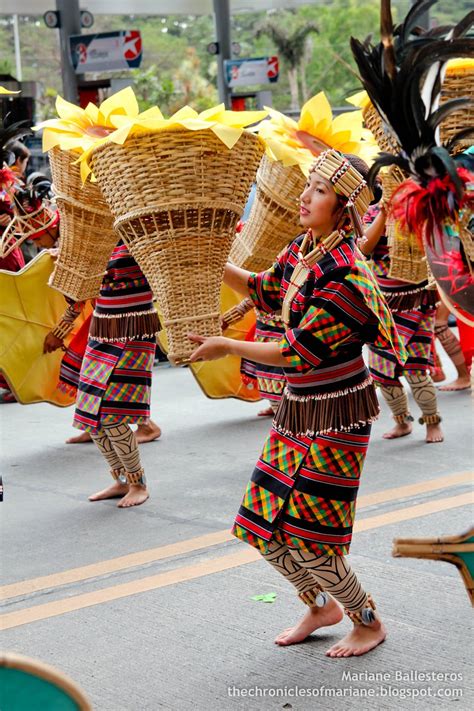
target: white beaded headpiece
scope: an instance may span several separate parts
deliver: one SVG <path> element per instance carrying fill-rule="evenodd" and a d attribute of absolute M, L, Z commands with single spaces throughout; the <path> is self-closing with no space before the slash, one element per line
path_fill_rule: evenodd
<path fill-rule="evenodd" d="M 346 157 L 334 149 L 330 149 L 320 154 L 310 170 L 310 174 L 316 172 L 328 180 L 333 184 L 335 192 L 348 198 L 347 207 L 353 205 L 361 217 L 366 213 L 370 203 L 373 199 L 373 194 L 363 177 Z"/>

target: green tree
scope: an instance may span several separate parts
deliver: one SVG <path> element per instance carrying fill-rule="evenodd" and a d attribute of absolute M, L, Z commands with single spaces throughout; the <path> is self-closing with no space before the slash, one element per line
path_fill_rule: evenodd
<path fill-rule="evenodd" d="M 285 63 L 290 87 L 291 101 L 291 110 L 299 110 L 299 99 L 298 70 L 302 69 L 303 62 L 307 54 L 308 36 L 320 31 L 314 22 L 299 24 L 295 27 L 294 22 L 288 21 L 294 18 L 293 13 L 281 13 L 278 17 L 266 19 L 258 25 L 256 33 L 257 38 L 264 34 L 268 36 L 276 47 L 279 55 Z M 306 83 L 304 79 L 304 86 L 306 89 Z"/>

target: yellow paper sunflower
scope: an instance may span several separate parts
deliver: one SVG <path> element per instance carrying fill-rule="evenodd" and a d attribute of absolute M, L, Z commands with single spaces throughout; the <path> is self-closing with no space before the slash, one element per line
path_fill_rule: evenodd
<path fill-rule="evenodd" d="M 122 146 L 129 137 L 172 128 L 184 128 L 188 130 L 198 130 L 209 129 L 230 149 L 236 144 L 246 126 L 262 120 L 267 115 L 267 111 L 250 111 L 238 112 L 226 110 L 224 104 L 212 108 L 199 113 L 187 105 L 169 118 L 165 118 L 157 106 L 140 113 L 134 91 L 129 87 L 106 99 L 98 108 L 93 103 L 82 109 L 58 97 L 56 107 L 59 118 L 46 121 L 35 127 L 36 130 L 43 129 L 43 150 L 47 151 L 56 146 L 63 150 L 69 150 L 78 153 L 83 181 L 92 173 L 89 163 L 92 151 L 105 142 L 112 142 Z"/>
<path fill-rule="evenodd" d="M 259 134 L 265 141 L 268 155 L 271 159 L 281 161 L 284 166 L 299 165 L 303 173 L 307 174 L 315 156 L 330 147 L 344 153 L 351 153 L 363 156 L 365 147 L 362 111 L 345 112 L 334 118 L 329 102 L 324 92 L 320 92 L 305 103 L 298 122 L 273 109 L 267 108 L 270 119 L 259 124 Z"/>

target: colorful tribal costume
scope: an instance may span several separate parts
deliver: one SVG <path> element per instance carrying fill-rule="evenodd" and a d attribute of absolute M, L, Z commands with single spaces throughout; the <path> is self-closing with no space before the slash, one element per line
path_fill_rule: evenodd
<path fill-rule="evenodd" d="M 282 368 L 253 362 L 247 359 L 242 359 L 241 366 L 242 381 L 247 384 L 254 383 L 258 389 L 262 398 L 269 400 L 271 408 L 276 412 L 286 383 L 286 379 Z M 281 315 L 274 313 L 268 314 L 256 308 L 256 320 L 254 340 L 262 343 L 279 342 L 284 332 Z"/>
<path fill-rule="evenodd" d="M 403 375 L 409 383 L 414 398 L 421 410 L 420 424 L 438 424 L 441 419 L 437 409 L 436 391 L 429 373 L 433 363 L 433 345 L 437 295 L 436 290 L 427 290 L 427 282 L 412 284 L 390 277 L 390 258 L 386 235 L 384 233 L 370 255 L 376 279 L 391 311 L 399 334 L 403 341 L 408 354 L 407 360 L 401 365 L 392 349 L 369 345 L 369 369 L 375 383 L 379 386 L 396 422 L 403 423 L 413 420 L 408 408 L 408 398 L 399 377 Z M 370 225 L 379 213 L 379 208 L 374 206 L 369 209 L 364 218 L 365 223 Z"/>
<path fill-rule="evenodd" d="M 119 243 L 111 256 L 92 318 L 87 345 L 80 372 L 73 425 L 79 429 L 88 431 L 109 464 L 113 478 L 133 484 L 145 483 L 134 434 L 128 425 L 146 423 L 150 416 L 151 377 L 155 350 L 155 335 L 159 328 L 158 318 L 152 302 L 152 292 L 142 272 L 123 244 Z M 64 362 L 61 374 L 62 382 L 72 387 L 76 385 L 76 373 L 79 360 L 72 356 Z M 52 333 L 68 328 L 67 311 L 63 322 Z"/>
<path fill-rule="evenodd" d="M 357 249 L 347 212 L 363 215 L 372 196 L 361 174 L 340 154 L 333 150 L 322 153 L 312 170 L 330 181 L 345 205 L 345 226 L 314 245 L 311 231 L 292 242 L 269 271 L 250 275 L 247 288 L 256 307 L 269 313 L 281 310 L 285 329 L 279 345 L 288 365 L 284 368 L 287 384 L 270 433 L 249 483 L 233 527 L 233 534 L 258 549 L 274 567 L 296 586 L 301 599 L 310 606 L 324 606 L 330 593 L 343 605 L 355 624 L 373 622 L 375 605 L 361 587 L 345 559 L 351 543 L 357 493 L 372 423 L 379 411 L 374 385 L 362 356 L 362 346 L 367 342 L 384 348 L 390 344 L 402 358 L 406 355 L 384 300 L 369 268 Z"/>

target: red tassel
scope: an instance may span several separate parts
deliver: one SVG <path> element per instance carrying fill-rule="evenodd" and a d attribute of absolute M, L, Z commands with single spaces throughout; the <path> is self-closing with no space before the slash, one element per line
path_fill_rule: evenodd
<path fill-rule="evenodd" d="M 456 221 L 460 210 L 471 204 L 474 200 L 474 194 L 472 186 L 474 182 L 474 175 L 464 168 L 459 166 L 457 172 L 463 184 L 463 195 L 460 201 L 456 195 L 456 188 L 450 176 L 446 175 L 442 178 L 434 178 L 424 187 L 410 178 L 402 183 L 393 194 L 389 209 L 390 218 L 399 223 L 401 230 L 415 235 L 422 245 L 424 237 L 430 246 L 434 246 L 434 236 L 440 236 L 440 227 L 447 220 Z"/>

